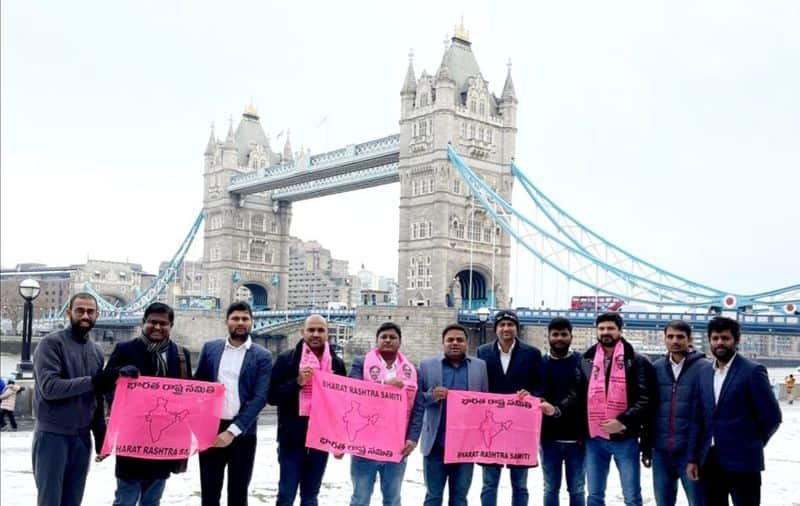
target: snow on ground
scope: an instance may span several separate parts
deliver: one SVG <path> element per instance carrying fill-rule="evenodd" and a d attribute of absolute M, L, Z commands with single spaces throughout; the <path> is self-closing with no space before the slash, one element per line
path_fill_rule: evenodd
<path fill-rule="evenodd" d="M 762 503 L 766 506 L 800 506 L 800 403 L 790 406 L 782 402 L 784 422 L 767 448 L 767 470 L 762 476 Z M 32 432 L 19 430 L 19 432 L 3 432 L 0 436 L 0 505 L 35 505 L 35 489 L 31 467 L 30 453 Z M 277 488 L 278 471 L 274 415 L 264 415 L 259 430 L 260 438 L 250 490 L 250 504 L 274 504 Z M 351 490 L 349 470 L 349 456 L 340 461 L 330 458 L 319 497 L 321 506 L 349 505 Z M 162 506 L 200 504 L 200 489 L 197 457 L 191 460 L 188 473 L 173 475 L 167 483 Z M 112 503 L 115 486 L 113 457 L 101 463 L 93 463 L 88 477 L 84 501 L 85 505 L 103 505 Z M 403 487 L 403 501 L 406 506 L 422 505 L 425 490 L 422 472 L 422 458 L 418 450 L 410 458 Z M 618 476 L 612 462 L 606 499 L 609 505 L 623 504 Z M 532 505 L 541 504 L 542 477 L 540 469 L 531 469 L 528 482 Z M 651 472 L 642 468 L 642 488 L 645 504 L 653 504 Z M 470 504 L 480 504 L 481 473 L 477 465 L 469 495 Z M 498 504 L 510 504 L 510 488 L 506 472 L 503 473 Z M 381 504 L 377 485 L 372 504 Z M 562 485 L 561 504 L 568 504 L 568 498 Z M 679 490 L 679 504 L 686 505 L 685 500 Z"/>

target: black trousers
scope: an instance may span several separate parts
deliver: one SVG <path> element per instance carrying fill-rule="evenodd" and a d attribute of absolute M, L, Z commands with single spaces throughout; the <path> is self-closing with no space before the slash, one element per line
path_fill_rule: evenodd
<path fill-rule="evenodd" d="M 712 446 L 701 470 L 701 476 L 704 486 L 705 506 L 728 506 L 728 496 L 732 498 L 734 506 L 760 506 L 761 472 L 733 472 L 727 471 L 721 466 L 719 455 Z"/>
<path fill-rule="evenodd" d="M 17 423 L 16 423 L 14 411 L 2 409 L 0 415 L 0 426 L 5 426 L 5 418 L 8 417 L 10 424 L 13 429 L 17 429 Z"/>
<path fill-rule="evenodd" d="M 201 486 L 201 502 L 203 506 L 219 506 L 226 465 L 228 470 L 228 481 L 227 486 L 228 506 L 247 506 L 248 489 L 252 474 L 257 443 L 257 436 L 241 434 L 235 438 L 231 444 L 224 448 L 210 448 L 199 454 Z M 227 429 L 231 421 L 222 420 L 220 424 L 220 433 Z"/>

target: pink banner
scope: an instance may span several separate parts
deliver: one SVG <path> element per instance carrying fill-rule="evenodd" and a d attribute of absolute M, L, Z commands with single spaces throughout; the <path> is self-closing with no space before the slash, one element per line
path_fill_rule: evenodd
<path fill-rule="evenodd" d="M 307 447 L 333 453 L 346 453 L 378 461 L 399 462 L 402 458 L 402 449 L 404 445 L 407 426 L 406 419 L 406 394 L 403 388 L 375 383 L 316 371 L 313 375 L 311 407 L 306 442 Z"/>
<path fill-rule="evenodd" d="M 449 390 L 447 396 L 447 414 L 444 463 L 461 463 L 472 462 L 477 463 L 534 466 L 538 465 L 538 451 L 542 418 L 539 397 L 527 396 L 520 400 L 516 394 L 502 395 L 468 391 Z"/>
<path fill-rule="evenodd" d="M 224 384 L 157 377 L 141 376 L 137 378 L 120 377 L 117 382 L 109 423 L 101 454 L 113 454 L 148 459 L 182 459 L 211 447 L 217 435 L 224 398 Z"/>

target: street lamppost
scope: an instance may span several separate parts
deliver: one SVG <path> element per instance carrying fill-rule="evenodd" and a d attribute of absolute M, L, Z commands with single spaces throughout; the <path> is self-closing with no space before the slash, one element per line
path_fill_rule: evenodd
<path fill-rule="evenodd" d="M 32 334 L 33 308 L 33 300 L 40 294 L 40 286 L 36 280 L 30 279 L 26 279 L 19 284 L 19 293 L 25 301 L 23 312 L 22 341 L 21 360 L 17 365 L 16 379 L 23 379 L 27 376 L 32 378 L 33 366 L 30 357 Z"/>
<path fill-rule="evenodd" d="M 485 327 L 491 312 L 487 307 L 482 307 L 477 310 L 477 314 L 480 325 L 480 329 L 479 346 L 485 343 L 486 334 Z"/>

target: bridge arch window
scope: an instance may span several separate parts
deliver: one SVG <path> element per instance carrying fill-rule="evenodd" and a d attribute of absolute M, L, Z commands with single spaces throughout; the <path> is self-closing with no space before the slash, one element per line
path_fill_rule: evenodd
<path fill-rule="evenodd" d="M 429 185 L 430 193 L 434 193 L 435 191 L 435 180 L 433 177 L 429 179 Z"/>
<path fill-rule="evenodd" d="M 475 98 L 471 98 L 469 102 L 469 110 L 470 112 L 474 113 L 476 112 L 476 108 L 477 102 Z"/>
<path fill-rule="evenodd" d="M 474 139 L 475 137 L 476 128 L 474 124 L 471 124 L 469 128 L 469 139 Z"/>
<path fill-rule="evenodd" d="M 481 237 L 481 227 L 479 223 L 476 223 L 474 220 L 469 223 L 468 232 L 468 239 L 471 241 L 480 241 Z"/>
<path fill-rule="evenodd" d="M 433 233 L 432 235 L 433 228 L 432 230 L 432 222 L 427 222 L 427 229 L 426 236 L 428 237 L 432 237 Z M 427 258 L 427 262 L 429 265 L 430 261 L 430 257 Z"/>
<path fill-rule="evenodd" d="M 486 104 L 485 100 L 481 100 L 480 102 L 479 109 L 479 113 L 482 117 L 486 116 Z"/>
<path fill-rule="evenodd" d="M 241 243 L 243 244 L 240 244 L 239 253 L 239 261 L 243 261 L 244 262 L 248 261 L 248 247 L 245 243 Z"/>
<path fill-rule="evenodd" d="M 277 222 L 273 220 L 270 225 L 270 229 L 272 234 L 277 233 L 278 229 L 277 224 Z"/>
<path fill-rule="evenodd" d="M 478 133 L 477 138 L 482 141 L 484 136 L 484 131 L 483 127 L 479 127 L 478 129 Z"/>
<path fill-rule="evenodd" d="M 467 134 L 467 127 L 466 123 L 462 121 L 460 124 L 460 137 L 462 138 L 466 138 Z"/>
<path fill-rule="evenodd" d="M 413 239 L 417 239 L 418 237 L 418 225 L 417 223 L 413 223 L 412 225 L 412 229 L 411 238 Z"/>
<path fill-rule="evenodd" d="M 263 243 L 257 242 L 253 242 L 250 246 L 250 262 L 259 263 L 263 263 L 264 257 L 264 247 Z"/>
<path fill-rule="evenodd" d="M 457 179 L 453 181 L 453 193 L 460 194 L 461 192 L 461 184 L 460 180 Z"/>
<path fill-rule="evenodd" d="M 487 142 L 492 143 L 493 143 L 493 130 L 492 128 L 488 128 L 487 131 L 488 137 Z"/>
<path fill-rule="evenodd" d="M 252 231 L 256 231 L 260 232 L 264 231 L 264 215 L 259 213 L 251 215 L 251 220 L 250 227 Z"/>
<path fill-rule="evenodd" d="M 243 230 L 245 227 L 245 222 L 244 218 L 241 213 L 237 213 L 235 217 L 235 225 L 237 229 L 239 229 Z"/>
<path fill-rule="evenodd" d="M 492 231 L 493 231 L 491 226 L 484 228 L 483 233 L 483 241 L 487 243 L 492 243 Z"/>

